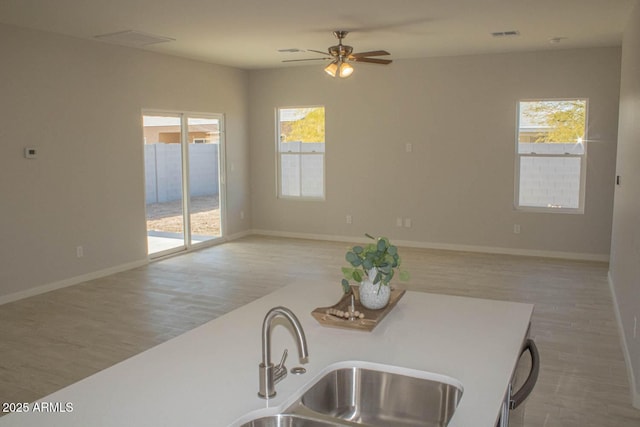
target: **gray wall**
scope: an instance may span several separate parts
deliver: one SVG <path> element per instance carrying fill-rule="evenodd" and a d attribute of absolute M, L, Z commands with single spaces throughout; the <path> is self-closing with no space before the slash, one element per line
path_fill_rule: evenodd
<path fill-rule="evenodd" d="M 182 153 L 180 144 L 171 144 L 155 143 L 144 145 L 145 179 L 145 187 L 146 203 L 162 203 L 182 199 Z M 189 144 L 189 183 L 190 195 L 195 197 L 202 196 L 215 196 L 219 194 L 219 183 L 218 162 L 219 144 Z"/>
<path fill-rule="evenodd" d="M 620 48 L 585 49 L 509 54 L 398 60 L 388 66 L 360 64 L 349 79 L 342 81 L 329 78 L 318 65 L 250 72 L 250 127 L 253 229 L 271 233 L 316 235 L 339 238 L 346 236 L 360 237 L 367 231 L 418 245 L 551 252 L 608 260 L 610 243 L 619 98 Z M 519 212 L 513 209 L 517 101 L 524 98 L 589 98 L 589 139 L 586 203 L 584 215 Z M 326 201 L 302 202 L 275 198 L 275 112 L 276 107 L 318 105 L 326 106 Z M 395 227 L 397 217 L 412 218 L 412 228 Z M 513 234 L 514 223 L 521 225 L 521 234 Z M 352 215 L 353 225 L 346 224 L 345 215 Z M 404 150 L 407 143 L 412 143 L 412 153 Z"/>
<path fill-rule="evenodd" d="M 247 75 L 244 71 L 86 40 L 0 25 L 0 50 L 3 64 L 0 68 L 0 196 L 0 296 L 23 293 L 38 287 L 139 262 L 146 260 L 146 239 L 143 152 L 142 109 L 225 113 L 228 172 L 227 233 L 239 233 L 249 228 L 249 218 L 240 221 L 240 212 L 249 208 L 249 182 L 247 124 L 248 110 Z M 26 145 L 39 148 L 39 159 L 29 161 L 22 156 Z M 84 245 L 84 258 L 76 258 L 77 245 Z"/>
<path fill-rule="evenodd" d="M 622 56 L 622 68 L 618 151 L 617 156 L 617 172 L 621 177 L 621 185 L 616 187 L 615 194 L 614 215 L 611 250 L 610 275 L 626 350 L 625 356 L 633 378 L 634 405 L 640 409 L 640 3 L 637 3 L 629 18 L 628 25 L 624 34 Z M 634 317 L 638 321 L 636 335 L 634 338 Z"/>

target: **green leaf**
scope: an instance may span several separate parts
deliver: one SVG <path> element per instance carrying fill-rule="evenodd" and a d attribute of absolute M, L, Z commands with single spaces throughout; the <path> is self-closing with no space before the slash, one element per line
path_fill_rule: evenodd
<path fill-rule="evenodd" d="M 346 253 L 345 258 L 348 262 L 355 266 L 355 264 L 359 259 L 357 255 L 353 252 L 350 251 Z"/>
<path fill-rule="evenodd" d="M 387 251 L 390 255 L 395 256 L 397 255 L 398 251 L 397 252 L 397 247 L 393 245 L 390 245 Z"/>
<path fill-rule="evenodd" d="M 352 276 L 354 281 L 359 283 L 362 282 L 362 274 L 360 270 L 354 270 Z"/>
<path fill-rule="evenodd" d="M 356 254 L 361 254 L 363 252 L 363 248 L 360 246 L 357 246 L 353 247 L 352 251 Z"/>
<path fill-rule="evenodd" d="M 386 243 L 383 239 L 379 239 L 377 243 L 377 250 L 380 252 L 384 252 L 386 249 Z"/>
<path fill-rule="evenodd" d="M 353 278 L 353 274 L 355 270 L 354 268 L 344 267 L 342 267 L 342 272 L 346 280 L 352 280 Z"/>
<path fill-rule="evenodd" d="M 362 262 L 362 267 L 366 270 L 370 270 L 374 265 L 373 260 L 372 260 L 368 258 Z"/>
<path fill-rule="evenodd" d="M 345 294 L 349 293 L 351 291 L 351 287 L 348 281 L 349 280 L 343 279 L 342 280 L 341 285 L 342 283 L 343 290 Z"/>
<path fill-rule="evenodd" d="M 387 283 L 391 281 L 395 274 L 395 270 L 391 269 L 387 278 Z"/>
<path fill-rule="evenodd" d="M 377 272 L 373 281 L 373 284 L 378 284 L 381 280 L 382 276 L 380 272 Z"/>
<path fill-rule="evenodd" d="M 387 264 L 382 264 L 384 265 L 378 266 L 378 271 L 383 273 L 385 274 L 389 274 L 392 270 L 391 266 Z"/>
<path fill-rule="evenodd" d="M 401 281 L 407 281 L 410 279 L 410 275 L 408 271 L 404 270 L 403 270 L 401 271 L 400 272 L 399 277 Z"/>

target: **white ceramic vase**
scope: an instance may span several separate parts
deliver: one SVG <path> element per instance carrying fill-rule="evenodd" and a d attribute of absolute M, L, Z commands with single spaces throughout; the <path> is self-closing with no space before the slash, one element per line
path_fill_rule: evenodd
<path fill-rule="evenodd" d="M 375 284 L 373 282 L 376 273 L 375 268 L 369 271 L 368 277 L 364 279 L 359 288 L 359 295 L 360 303 L 366 308 L 374 310 L 380 309 L 386 307 L 389 302 L 391 293 L 390 286 L 387 285 Z"/>

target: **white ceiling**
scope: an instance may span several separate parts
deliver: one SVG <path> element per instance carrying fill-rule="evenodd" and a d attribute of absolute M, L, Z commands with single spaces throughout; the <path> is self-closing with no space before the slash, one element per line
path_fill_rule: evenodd
<path fill-rule="evenodd" d="M 324 50 L 336 42 L 331 31 L 338 29 L 351 31 L 344 43 L 354 46 L 355 52 L 384 49 L 392 53 L 390 59 L 571 48 L 619 45 L 628 14 L 635 0 L 325 0 L 321 1 L 299 0 L 0 0 L 0 22 L 8 24 L 89 39 L 101 34 L 132 30 L 171 38 L 175 41 L 142 47 L 147 50 L 220 64 L 249 69 L 289 66 L 301 63 L 282 63 L 282 59 L 295 59 L 319 57 L 311 52 L 282 53 L 277 50 L 286 48 Z M 492 38 L 491 32 L 518 30 L 520 35 L 513 38 Z M 553 38 L 563 38 L 559 43 L 553 44 L 548 41 Z"/>

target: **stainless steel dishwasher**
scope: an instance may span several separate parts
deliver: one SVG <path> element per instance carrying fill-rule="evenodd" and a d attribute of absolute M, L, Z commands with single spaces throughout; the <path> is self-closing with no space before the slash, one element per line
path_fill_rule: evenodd
<path fill-rule="evenodd" d="M 538 350 L 535 343 L 532 338 L 527 338 L 523 345 L 518 363 L 503 403 L 500 417 L 498 422 L 497 427 L 524 427 L 524 402 L 533 390 L 538 378 L 540 366 L 540 358 Z"/>

